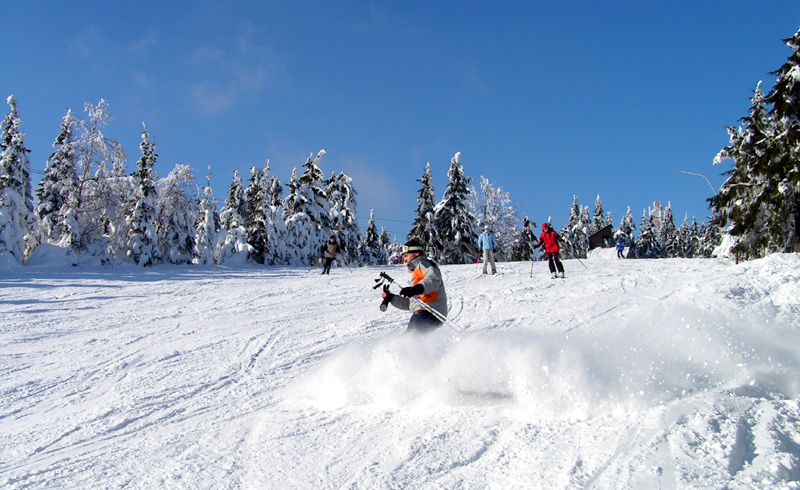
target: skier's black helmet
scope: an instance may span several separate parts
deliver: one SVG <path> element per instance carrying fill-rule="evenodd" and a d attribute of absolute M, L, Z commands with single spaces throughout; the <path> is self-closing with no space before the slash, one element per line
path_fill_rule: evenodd
<path fill-rule="evenodd" d="M 419 253 L 421 254 L 425 252 L 422 246 L 418 241 L 414 240 L 409 240 L 403 247 L 402 253 Z"/>

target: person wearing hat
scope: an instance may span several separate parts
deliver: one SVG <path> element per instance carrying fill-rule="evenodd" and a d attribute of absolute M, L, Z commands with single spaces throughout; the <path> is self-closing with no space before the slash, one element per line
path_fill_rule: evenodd
<path fill-rule="evenodd" d="M 563 266 L 559 258 L 559 253 L 560 249 L 558 243 L 560 237 L 558 233 L 553 230 L 548 223 L 543 223 L 542 226 L 543 232 L 540 236 L 540 240 L 533 248 L 537 248 L 544 244 L 547 257 L 552 278 L 558 278 L 556 271 L 557 269 L 561 278 L 564 278 L 564 271 Z"/>
<path fill-rule="evenodd" d="M 421 302 L 438 313 L 445 319 L 448 310 L 446 293 L 441 273 L 438 265 L 425 256 L 423 247 L 419 242 L 412 240 L 404 244 L 402 256 L 403 260 L 412 276 L 412 286 L 402 288 L 398 294 L 389 293 L 388 287 L 383 289 L 382 298 L 388 299 L 393 306 L 399 309 L 408 310 L 413 312 L 406 331 L 427 332 L 438 328 L 443 323 L 435 315 L 418 303 Z M 415 297 L 417 301 L 412 301 L 411 297 Z"/>
<path fill-rule="evenodd" d="M 496 243 L 494 233 L 490 231 L 488 223 L 484 228 L 484 232 L 479 235 L 478 244 L 479 249 L 482 250 L 483 260 L 483 274 L 487 274 L 487 265 L 491 264 L 492 276 L 496 273 L 494 254 L 494 250 L 496 249 Z"/>
<path fill-rule="evenodd" d="M 327 274 L 329 275 L 332 262 L 336 259 L 337 256 L 340 251 L 340 247 L 336 241 L 335 236 L 331 235 L 327 243 L 322 247 L 322 251 L 324 255 L 325 260 L 323 270 L 321 274 Z"/>

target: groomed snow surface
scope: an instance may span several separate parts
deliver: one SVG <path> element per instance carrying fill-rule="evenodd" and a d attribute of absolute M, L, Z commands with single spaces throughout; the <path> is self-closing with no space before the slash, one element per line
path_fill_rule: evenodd
<path fill-rule="evenodd" d="M 442 267 L 451 304 L 450 317 L 464 332 L 446 326 L 429 336 L 404 335 L 409 313 L 395 309 L 379 312 L 379 290 L 371 289 L 381 270 L 406 283 L 409 277 L 403 265 L 360 269 L 334 268 L 329 276 L 320 276 L 318 268 L 228 267 L 60 267 L 40 256 L 29 265 L 0 267 L 0 485 L 6 488 L 495 489 L 707 489 L 800 488 L 800 256 L 788 254 L 740 264 L 713 259 L 616 260 L 612 252 L 604 251 L 582 262 L 566 260 L 567 279 L 550 280 L 546 263 L 500 263 L 498 276 L 483 276 L 475 265 Z"/>

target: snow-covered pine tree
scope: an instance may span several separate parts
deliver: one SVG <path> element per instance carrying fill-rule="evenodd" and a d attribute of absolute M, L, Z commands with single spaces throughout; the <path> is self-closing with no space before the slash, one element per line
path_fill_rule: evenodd
<path fill-rule="evenodd" d="M 636 256 L 639 258 L 660 258 L 664 256 L 663 250 L 658 242 L 657 229 L 654 223 L 654 215 L 646 209 L 644 209 L 640 229 L 640 233 L 636 245 Z"/>
<path fill-rule="evenodd" d="M 698 257 L 699 246 L 700 242 L 699 227 L 696 217 L 693 217 L 690 225 L 686 222 L 688 229 L 685 233 L 687 237 L 684 246 L 684 257 L 689 258 L 693 258 Z"/>
<path fill-rule="evenodd" d="M 700 226 L 698 250 L 697 255 L 698 257 L 707 258 L 713 257 L 715 249 L 720 246 L 721 238 L 721 234 L 719 228 L 715 225 L 704 222 Z"/>
<path fill-rule="evenodd" d="M 221 264 L 230 261 L 244 263 L 249 259 L 250 247 L 246 240 L 245 219 L 247 212 L 246 202 L 244 198 L 244 188 L 240 175 L 236 170 L 224 205 L 220 212 L 220 223 L 224 231 L 218 234 L 215 255 L 216 263 Z"/>
<path fill-rule="evenodd" d="M 36 212 L 39 218 L 41 238 L 42 242 L 71 246 L 65 226 L 65 221 L 69 208 L 69 202 L 70 196 L 75 194 L 78 186 L 77 162 L 75 137 L 76 121 L 73 112 L 69 109 L 61 125 L 60 131 L 53 144 L 55 150 L 48 160 L 43 177 L 40 182 L 36 193 L 38 200 Z"/>
<path fill-rule="evenodd" d="M 220 224 L 223 229 L 228 230 L 244 226 L 245 216 L 247 212 L 246 203 L 244 197 L 244 189 L 242 181 L 238 171 L 234 171 L 233 180 L 231 184 L 224 204 L 220 212 Z"/>
<path fill-rule="evenodd" d="M 157 180 L 157 207 L 159 244 L 161 249 L 161 255 L 166 262 L 173 264 L 186 264 L 191 263 L 195 252 L 196 199 L 187 192 L 194 184 L 194 178 L 192 168 L 188 165 L 176 165 L 166 178 Z"/>
<path fill-rule="evenodd" d="M 598 194 L 596 198 L 595 205 L 594 213 L 592 223 L 588 231 L 589 235 L 591 235 L 602 229 L 606 226 L 608 219 L 605 214 L 602 204 L 600 195 Z"/>
<path fill-rule="evenodd" d="M 286 254 L 285 260 L 287 264 L 299 265 L 303 263 L 304 257 L 307 257 L 310 251 L 309 240 L 309 234 L 310 228 L 308 224 L 309 220 L 307 216 L 301 212 L 303 206 L 306 198 L 300 192 L 300 186 L 297 176 L 297 167 L 292 170 L 290 181 L 288 185 L 289 191 L 283 202 L 284 220 L 286 227 L 284 247 Z"/>
<path fill-rule="evenodd" d="M 450 180 L 445 190 L 443 198 L 436 206 L 434 220 L 443 246 L 437 257 L 442 264 L 456 264 L 473 263 L 478 254 L 477 245 L 476 221 L 469 208 L 471 178 L 466 176 L 463 167 L 460 163 L 460 152 L 457 152 L 451 160 L 450 169 L 447 174 Z"/>
<path fill-rule="evenodd" d="M 663 213 L 661 227 L 658 231 L 657 237 L 657 241 L 660 245 L 665 257 L 673 258 L 681 256 L 681 247 L 679 242 L 676 224 L 675 225 L 673 210 L 669 202 Z"/>
<path fill-rule="evenodd" d="M 484 225 L 488 225 L 495 234 L 497 245 L 495 256 L 498 261 L 508 260 L 511 243 L 516 235 L 519 218 L 517 211 L 517 206 L 512 204 L 510 194 L 499 187 L 495 187 L 484 176 L 480 176 L 480 190 L 472 188 L 470 206 L 472 213 L 475 217 L 478 229 L 482 230 Z"/>
<path fill-rule="evenodd" d="M 361 264 L 370 265 L 376 265 L 385 264 L 387 260 L 380 239 L 375 222 L 374 209 L 370 213 L 369 221 L 362 240 L 359 246 L 359 256 Z"/>
<path fill-rule="evenodd" d="M 158 224 L 157 203 L 158 198 L 155 184 L 157 177 L 154 170 L 154 165 L 157 159 L 155 151 L 155 144 L 149 141 L 149 133 L 144 126 L 141 145 L 142 156 L 137 162 L 137 169 L 132 175 L 137 186 L 137 190 L 132 207 L 127 216 L 127 255 L 136 264 L 144 267 L 153 265 L 161 261 L 162 257 L 159 249 L 157 228 Z"/>
<path fill-rule="evenodd" d="M 278 178 L 273 176 L 268 178 L 267 184 L 267 193 L 266 197 L 267 205 L 266 209 L 267 215 L 267 235 L 269 242 L 268 252 L 265 261 L 270 264 L 287 264 L 286 236 L 287 230 L 284 218 L 283 197 L 283 188 Z"/>
<path fill-rule="evenodd" d="M 532 222 L 526 215 L 522 220 L 522 227 L 516 230 L 510 245 L 510 252 L 508 260 L 515 261 L 522 261 L 533 260 L 535 256 L 533 247 L 537 241 L 534 230 L 536 224 Z"/>
<path fill-rule="evenodd" d="M 787 62 L 773 73 L 778 78 L 766 98 L 758 84 L 751 100 L 749 115 L 741 120 L 744 129 L 729 127 L 730 145 L 720 151 L 713 163 L 717 164 L 727 159 L 733 159 L 733 168 L 727 172 L 728 178 L 716 195 L 709 200 L 714 210 L 712 225 L 729 226 L 727 232 L 733 239 L 734 244 L 731 250 L 738 258 L 756 258 L 772 252 L 800 251 L 800 238 L 797 233 L 800 226 L 800 158 L 800 85 L 797 74 L 800 69 L 800 31 L 785 41 L 793 51 Z M 767 103 L 773 106 L 767 112 Z"/>
<path fill-rule="evenodd" d="M 214 253 L 218 230 L 218 225 L 215 221 L 216 202 L 213 195 L 213 191 L 210 184 L 211 172 L 209 168 L 206 185 L 202 191 L 202 197 L 198 204 L 198 215 L 195 226 L 195 243 L 193 263 L 203 265 L 215 264 Z"/>
<path fill-rule="evenodd" d="M 569 221 L 562 229 L 560 234 L 562 239 L 561 244 L 561 258 L 585 258 L 588 251 L 589 239 L 589 228 L 592 222 L 589 216 L 589 210 L 588 206 L 583 207 L 579 205 L 577 195 L 574 195 Z"/>
<path fill-rule="evenodd" d="M 245 235 L 247 242 L 252 248 L 250 259 L 259 264 L 264 264 L 268 253 L 268 231 L 267 192 L 269 166 L 267 162 L 263 171 L 255 167 L 251 167 L 251 177 L 248 185 L 244 192 L 244 198 L 247 210 L 245 217 Z"/>
<path fill-rule="evenodd" d="M 626 214 L 620 221 L 619 228 L 615 231 L 614 236 L 615 241 L 622 240 L 626 246 L 632 247 L 634 243 L 634 234 L 635 224 L 630 207 L 628 207 Z"/>
<path fill-rule="evenodd" d="M 393 247 L 392 238 L 388 230 L 384 227 L 382 227 L 379 239 L 383 258 L 383 260 L 380 265 L 388 264 L 388 258 L 392 255 Z"/>
<path fill-rule="evenodd" d="M 357 215 L 356 190 L 353 186 L 351 178 L 343 173 L 332 175 L 326 182 L 325 190 L 330 203 L 330 220 L 331 232 L 337 236 L 344 259 L 348 264 L 357 264 L 359 254 L 358 247 L 361 241 L 361 235 Z"/>
<path fill-rule="evenodd" d="M 768 181 L 765 187 L 771 191 L 767 206 L 770 210 L 766 220 L 766 226 L 770 234 L 770 248 L 784 252 L 800 252 L 800 163 L 800 68 L 800 29 L 791 38 L 783 40 L 792 52 L 786 63 L 770 74 L 778 77 L 765 102 L 772 105 L 770 115 L 780 132 L 775 135 L 779 141 L 780 151 L 766 175 Z"/>
<path fill-rule="evenodd" d="M 29 151 L 25 146 L 24 135 L 21 131 L 21 123 L 15 98 L 12 94 L 6 99 L 10 109 L 0 126 L 0 257 L 7 254 L 20 263 L 24 262 L 37 244 L 36 235 L 36 223 L 33 205 L 30 175 L 30 163 L 27 155 Z"/>
<path fill-rule="evenodd" d="M 298 265 L 315 262 L 321 256 L 321 250 L 330 235 L 330 204 L 325 193 L 323 180 L 324 176 L 318 165 L 321 157 L 325 154 L 325 150 L 320 150 L 315 158 L 310 155 L 304 165 L 305 171 L 301 177 L 295 180 L 296 172 L 293 172 L 292 181 L 290 185 L 290 197 L 291 209 L 284 209 L 288 216 L 286 221 L 288 234 L 288 245 L 294 255 L 293 263 Z"/>
<path fill-rule="evenodd" d="M 416 240 L 423 245 L 427 256 L 432 257 L 437 257 L 438 251 L 442 251 L 442 246 L 441 239 L 435 223 L 435 216 L 436 200 L 434 192 L 432 173 L 430 167 L 430 163 L 426 161 L 426 168 L 422 177 L 418 180 L 421 184 L 417 199 L 418 203 L 415 220 L 412 229 L 407 236 L 407 240 Z"/>

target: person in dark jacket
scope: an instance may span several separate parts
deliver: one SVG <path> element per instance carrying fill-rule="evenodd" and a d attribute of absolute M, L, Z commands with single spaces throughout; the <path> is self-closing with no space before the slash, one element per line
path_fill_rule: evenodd
<path fill-rule="evenodd" d="M 325 261 L 324 264 L 323 270 L 321 274 L 327 274 L 329 275 L 332 262 L 335 260 L 337 256 L 340 251 L 340 247 L 336 241 L 335 236 L 331 236 L 328 242 L 322 247 L 323 257 Z"/>
<path fill-rule="evenodd" d="M 543 223 L 542 226 L 543 232 L 540 236 L 540 240 L 533 248 L 537 248 L 544 245 L 549 265 L 549 269 L 553 278 L 559 277 L 564 278 L 564 269 L 559 257 L 560 248 L 558 242 L 560 235 L 552 229 L 548 223 Z M 555 272 L 558 271 L 559 275 Z"/>
<path fill-rule="evenodd" d="M 446 318 L 448 310 L 446 293 L 441 272 L 438 265 L 426 257 L 422 245 L 414 240 L 410 240 L 403 248 L 403 260 L 412 276 L 413 286 L 405 287 L 400 290 L 399 294 L 390 293 L 387 286 L 383 289 L 382 298 L 389 301 L 395 308 L 413 311 L 413 313 L 408 325 L 407 332 L 426 332 L 431 331 L 441 326 L 442 321 L 428 309 L 436 311 L 441 318 Z M 415 297 L 416 301 L 412 301 L 411 297 Z M 419 303 L 424 303 L 427 307 L 423 306 Z"/>

